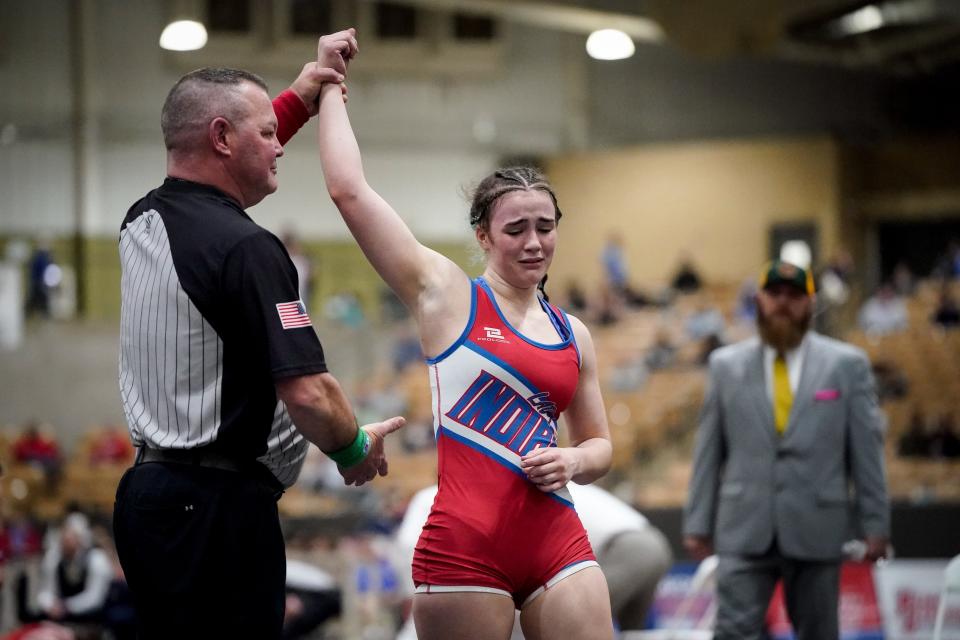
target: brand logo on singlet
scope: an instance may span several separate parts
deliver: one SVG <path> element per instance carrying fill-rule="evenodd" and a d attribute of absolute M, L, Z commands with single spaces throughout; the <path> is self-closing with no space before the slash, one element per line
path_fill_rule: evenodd
<path fill-rule="evenodd" d="M 503 335 L 501 329 L 493 327 L 483 327 L 485 334 L 484 336 L 478 338 L 478 340 L 482 341 L 506 343 L 509 342 Z"/>
<path fill-rule="evenodd" d="M 538 410 L 549 405 L 555 410 L 555 404 L 547 400 L 548 392 L 537 393 L 529 400 L 520 395 L 509 385 L 485 370 L 481 373 L 446 415 L 457 423 L 484 435 L 521 456 L 534 449 L 555 444 L 556 436 L 556 427 L 550 416 Z"/>

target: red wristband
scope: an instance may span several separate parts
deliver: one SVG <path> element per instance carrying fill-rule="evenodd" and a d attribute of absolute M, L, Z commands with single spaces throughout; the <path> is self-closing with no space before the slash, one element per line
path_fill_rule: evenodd
<path fill-rule="evenodd" d="M 293 136 L 310 118 L 307 108 L 299 96 L 288 88 L 273 100 L 273 108 L 278 120 L 277 136 L 281 145 L 285 145 Z"/>

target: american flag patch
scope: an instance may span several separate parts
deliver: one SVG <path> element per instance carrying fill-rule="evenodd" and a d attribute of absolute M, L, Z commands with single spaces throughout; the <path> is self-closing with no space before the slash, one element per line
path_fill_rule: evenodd
<path fill-rule="evenodd" d="M 305 307 L 300 300 L 276 304 L 277 309 L 283 329 L 291 329 L 310 326 L 311 322 Z"/>

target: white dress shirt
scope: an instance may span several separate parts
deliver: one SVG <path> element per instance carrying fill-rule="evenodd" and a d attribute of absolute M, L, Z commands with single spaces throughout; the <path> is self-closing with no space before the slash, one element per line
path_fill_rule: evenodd
<path fill-rule="evenodd" d="M 807 341 L 806 334 L 798 347 L 785 353 L 784 357 L 786 361 L 791 392 L 795 397 L 802 370 Z M 778 351 L 771 346 L 764 344 L 764 365 L 766 392 L 772 406 L 773 400 L 773 372 L 774 362 Z"/>

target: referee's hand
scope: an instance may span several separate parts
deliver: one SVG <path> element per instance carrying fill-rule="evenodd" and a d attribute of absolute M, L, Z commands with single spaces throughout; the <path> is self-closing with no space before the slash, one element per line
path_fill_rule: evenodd
<path fill-rule="evenodd" d="M 381 422 L 368 424 L 361 427 L 366 433 L 369 439 L 370 447 L 367 456 L 359 463 L 346 469 L 337 466 L 344 479 L 344 484 L 359 486 L 374 479 L 377 475 L 386 476 L 388 471 L 388 464 L 384 452 L 384 440 L 387 435 L 401 428 L 405 423 L 405 418 L 397 416 Z"/>

